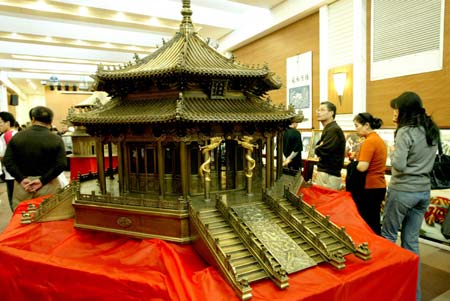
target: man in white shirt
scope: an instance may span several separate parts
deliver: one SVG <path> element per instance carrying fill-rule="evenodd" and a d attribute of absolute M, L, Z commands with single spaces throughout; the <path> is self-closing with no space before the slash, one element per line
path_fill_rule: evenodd
<path fill-rule="evenodd" d="M 15 122 L 15 117 L 10 113 L 3 110 L 0 114 L 0 131 L 2 134 L 0 138 L 0 160 L 3 160 L 3 157 L 6 151 L 7 146 L 9 142 L 12 138 L 17 132 L 14 128 Z M 14 179 L 8 172 L 4 166 L 2 166 L 2 170 L 5 176 L 5 183 L 6 181 L 8 199 L 11 210 L 13 210 L 12 202 L 12 198 L 14 189 Z"/>

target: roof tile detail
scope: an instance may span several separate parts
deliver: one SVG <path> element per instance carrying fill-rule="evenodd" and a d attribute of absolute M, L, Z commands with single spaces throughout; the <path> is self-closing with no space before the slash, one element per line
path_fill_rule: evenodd
<path fill-rule="evenodd" d="M 68 119 L 75 124 L 120 124 L 139 123 L 144 124 L 170 122 L 177 120 L 187 122 L 274 122 L 287 120 L 295 116 L 297 113 L 284 110 L 258 98 L 243 98 L 212 100 L 205 98 L 183 98 L 182 100 L 175 98 L 142 99 L 140 100 L 123 100 L 115 99 L 109 102 L 104 106 L 82 114 L 72 114 L 68 116 Z"/>
<path fill-rule="evenodd" d="M 173 73 L 182 73 L 194 75 L 215 76 L 256 77 L 263 78 L 267 76 L 270 72 L 266 66 L 249 67 L 240 64 L 231 59 L 227 58 L 211 47 L 195 33 L 184 35 L 178 32 L 174 37 L 155 52 L 133 64 L 124 67 L 118 70 L 108 70 L 100 65 L 96 77 L 99 79 L 107 80 L 140 77 L 161 76 Z"/>
<path fill-rule="evenodd" d="M 141 123 L 153 123 L 166 122 L 175 118 L 176 99 L 153 99 L 150 101 L 132 100 L 122 101 L 118 99 L 113 99 L 104 106 L 87 112 L 73 114 L 69 114 L 68 119 L 75 124 L 118 124 Z"/>

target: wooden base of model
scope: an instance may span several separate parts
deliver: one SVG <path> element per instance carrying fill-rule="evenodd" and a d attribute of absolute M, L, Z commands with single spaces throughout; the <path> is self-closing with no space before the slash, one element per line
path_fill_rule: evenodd
<path fill-rule="evenodd" d="M 191 242 L 189 230 L 189 218 L 188 211 L 184 210 L 166 210 L 134 208 L 111 204 L 100 204 L 81 202 L 75 200 L 73 204 L 76 214 L 74 226 L 77 228 L 95 230 L 120 234 L 140 238 L 156 238 L 179 243 L 187 243 Z"/>

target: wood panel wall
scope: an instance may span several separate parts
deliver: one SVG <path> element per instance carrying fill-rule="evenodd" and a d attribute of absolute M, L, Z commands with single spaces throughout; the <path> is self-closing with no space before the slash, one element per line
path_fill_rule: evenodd
<path fill-rule="evenodd" d="M 392 120 L 392 111 L 390 108 L 390 100 L 406 91 L 412 91 L 421 96 L 427 113 L 431 115 L 437 124 L 442 128 L 450 128 L 450 25 L 449 6 L 445 5 L 444 39 L 443 70 L 382 80 L 370 81 L 370 35 L 371 1 L 367 1 L 368 8 L 367 21 L 368 26 L 367 49 L 367 60 L 368 64 L 367 73 L 367 111 L 384 120 L 384 127 L 394 127 Z"/>
<path fill-rule="evenodd" d="M 237 61 L 246 64 L 261 64 L 268 63 L 269 69 L 274 72 L 281 78 L 283 85 L 280 89 L 269 92 L 269 96 L 274 104 L 286 104 L 286 59 L 305 52 L 312 51 L 312 72 L 313 76 L 312 83 L 312 98 L 313 108 L 317 108 L 319 103 L 319 76 L 320 68 L 319 64 L 320 60 L 319 41 L 319 14 L 315 13 L 297 22 L 272 33 L 249 44 L 239 49 L 233 51 Z M 313 111 L 313 127 L 318 127 L 318 123 Z"/>
<path fill-rule="evenodd" d="M 450 17 L 449 6 L 446 6 L 444 36 L 443 70 L 432 72 L 374 81 L 370 81 L 370 14 L 371 8 L 368 0 L 367 25 L 367 92 L 366 105 L 367 111 L 384 120 L 384 128 L 393 128 L 392 113 L 389 104 L 391 100 L 405 91 L 414 91 L 421 96 L 427 111 L 441 128 L 450 128 Z M 313 109 L 319 105 L 319 64 L 320 60 L 319 37 L 319 12 L 305 18 L 242 47 L 234 51 L 237 60 L 250 64 L 260 64 L 267 62 L 271 70 L 281 77 L 283 84 L 281 89 L 269 93 L 274 103 L 286 103 L 286 58 L 311 50 L 313 54 Z M 313 128 L 318 128 L 318 123 L 313 113 Z M 330 94 L 330 100 L 334 101 L 334 94 Z"/>

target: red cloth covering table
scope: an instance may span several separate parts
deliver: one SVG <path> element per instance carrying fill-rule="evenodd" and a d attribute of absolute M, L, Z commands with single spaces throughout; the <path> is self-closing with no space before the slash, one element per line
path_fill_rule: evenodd
<path fill-rule="evenodd" d="M 95 156 L 74 156 L 70 156 L 70 179 L 75 181 L 78 177 L 78 174 L 85 175 L 90 174 L 88 173 L 96 174 L 98 170 L 97 164 L 97 160 Z M 117 156 L 112 156 L 112 168 L 117 168 L 118 164 L 118 160 Z M 105 173 L 110 166 L 109 157 L 105 157 L 104 162 Z"/>
<path fill-rule="evenodd" d="M 97 301 L 186 300 L 198 301 L 209 300 L 238 300 L 234 292 L 217 270 L 204 262 L 197 254 L 191 245 L 179 245 L 155 239 L 141 240 L 118 236 L 113 234 L 73 229 L 73 219 L 61 221 L 20 225 L 21 212 L 29 202 L 39 204 L 41 199 L 34 199 L 22 203 L 17 209 L 5 231 L 0 236 L 0 298 L 4 301 L 46 301 L 93 300 Z M 253 300 L 287 301 L 292 300 L 348 301 L 391 300 L 415 300 L 418 260 L 417 256 L 374 234 L 359 216 L 353 201 L 348 192 L 340 192 L 314 186 L 301 189 L 305 201 L 316 206 L 323 214 L 330 215 L 332 221 L 339 225 L 344 225 L 356 244 L 367 241 L 372 252 L 372 259 L 365 262 L 352 255 L 346 255 L 346 268 L 338 271 L 326 263 L 288 276 L 290 287 L 280 291 L 269 279 L 252 284 Z"/>

